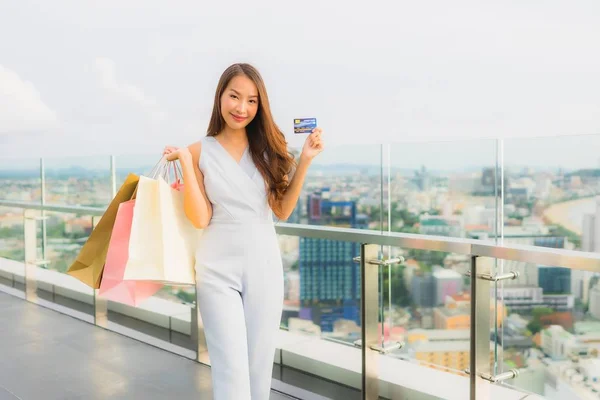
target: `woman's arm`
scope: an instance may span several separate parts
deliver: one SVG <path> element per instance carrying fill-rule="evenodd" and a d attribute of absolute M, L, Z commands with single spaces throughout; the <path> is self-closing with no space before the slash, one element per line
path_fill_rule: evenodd
<path fill-rule="evenodd" d="M 169 161 L 179 159 L 181 164 L 184 182 L 184 210 L 187 217 L 196 229 L 202 229 L 209 225 L 212 215 L 212 207 L 210 202 L 207 197 L 204 185 L 204 178 L 202 173 L 199 169 L 199 162 L 201 151 L 201 143 L 197 142 L 185 148 L 180 148 L 168 153 L 165 149 Z"/>
<path fill-rule="evenodd" d="M 275 214 L 277 218 L 281 220 L 287 220 L 294 210 L 300 195 L 308 169 L 314 157 L 320 153 L 325 148 L 321 138 L 322 130 L 316 127 L 311 134 L 307 138 L 303 147 L 297 167 L 291 181 L 285 191 L 281 201 L 281 210 L 280 215 Z"/>
<path fill-rule="evenodd" d="M 281 215 L 276 215 L 277 218 L 281 220 L 287 220 L 294 210 L 300 195 L 311 160 L 301 157 L 299 161 L 295 172 L 289 185 L 284 193 L 281 203 Z"/>

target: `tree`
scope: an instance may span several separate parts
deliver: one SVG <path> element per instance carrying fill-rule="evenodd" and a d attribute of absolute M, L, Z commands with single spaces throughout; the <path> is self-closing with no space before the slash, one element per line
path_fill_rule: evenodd
<path fill-rule="evenodd" d="M 416 260 L 420 263 L 422 263 L 430 267 L 434 265 L 439 265 L 443 266 L 444 260 L 448 254 L 444 252 L 423 250 L 411 249 L 408 252 L 408 256 Z"/>
<path fill-rule="evenodd" d="M 581 248 L 581 236 L 567 229 L 561 225 L 557 225 L 551 230 L 551 234 L 555 236 L 562 236 L 567 237 L 570 242 L 574 244 L 576 248 Z"/>
<path fill-rule="evenodd" d="M 22 225 L 18 225 L 10 227 L 6 227 L 0 228 L 0 238 L 12 239 L 17 238 L 22 238 L 23 234 L 23 225 L 21 224 Z"/>
<path fill-rule="evenodd" d="M 413 226 L 419 222 L 419 215 L 412 213 L 405 209 L 398 210 L 398 202 L 393 202 L 390 208 L 391 220 L 394 227 L 400 221 L 404 222 L 399 232 L 418 233 L 418 231 Z M 378 206 L 369 207 L 368 211 L 364 211 L 369 217 L 371 221 L 379 221 L 381 217 L 381 208 Z M 387 226 L 387 208 L 384 211 L 384 226 Z"/>
<path fill-rule="evenodd" d="M 64 220 L 59 222 L 48 226 L 47 229 L 47 237 L 56 238 L 62 238 L 66 236 L 65 233 L 65 224 Z"/>
<path fill-rule="evenodd" d="M 543 327 L 543 325 L 541 321 L 541 317 L 551 314 L 555 311 L 551 308 L 547 307 L 537 307 L 532 310 L 533 320 L 527 325 L 527 329 L 534 335 L 539 332 L 540 332 Z"/>
<path fill-rule="evenodd" d="M 179 289 L 176 295 L 176 296 L 184 302 L 187 303 L 192 304 L 195 300 L 194 295 L 195 294 L 186 292 L 180 289 Z"/>
<path fill-rule="evenodd" d="M 555 311 L 551 308 L 547 307 L 537 307 L 532 310 L 532 314 L 534 318 L 539 320 L 542 316 L 551 314 Z"/>
<path fill-rule="evenodd" d="M 537 319 L 531 321 L 527 326 L 528 331 L 532 334 L 530 335 L 534 335 L 541 331 L 542 327 L 543 327 L 541 322 Z"/>

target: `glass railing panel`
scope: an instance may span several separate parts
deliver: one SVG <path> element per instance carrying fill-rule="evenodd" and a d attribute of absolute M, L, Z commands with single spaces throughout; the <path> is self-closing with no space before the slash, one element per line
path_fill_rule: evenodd
<path fill-rule="evenodd" d="M 133 173 L 139 175 L 148 175 L 161 158 L 161 152 L 157 154 L 144 154 L 122 155 L 116 155 L 114 160 L 115 164 L 116 188 L 118 189 L 123 183 L 128 175 L 128 174 Z"/>
<path fill-rule="evenodd" d="M 596 238 L 600 188 L 600 177 L 597 154 L 592 150 L 600 144 L 600 135 L 554 137 L 550 140 L 541 138 L 512 138 L 503 140 L 504 177 L 503 242 L 507 244 L 518 244 L 590 252 L 600 252 Z M 497 372 L 506 372 L 513 368 L 524 368 L 520 376 L 508 382 L 524 389 L 552 398 L 587 398 L 579 388 L 589 386 L 590 393 L 594 393 L 593 382 L 575 383 L 586 376 L 581 368 L 572 369 L 568 361 L 557 361 L 555 353 L 541 343 L 543 338 L 554 335 L 568 337 L 574 342 L 578 341 L 578 329 L 591 330 L 592 336 L 600 331 L 594 311 L 594 293 L 599 274 L 587 271 L 512 261 L 498 260 L 498 271 L 516 271 L 520 273 L 519 279 L 499 283 L 498 297 L 509 312 L 504 324 L 498 327 L 498 341 L 505 337 L 504 356 L 498 360 Z M 556 367 L 560 372 L 552 372 Z"/>
<path fill-rule="evenodd" d="M 360 301 L 361 297 L 360 265 L 352 261 L 360 252 L 360 244 L 350 242 L 282 235 L 278 235 L 284 274 L 284 301 L 280 336 L 281 360 L 284 365 L 324 379 L 356 388 L 360 386 L 360 376 L 361 364 L 360 349 L 353 344 L 361 338 Z"/>
<path fill-rule="evenodd" d="M 24 262 L 25 258 L 24 231 L 24 210 L 16 207 L 0 207 L 0 283 L 19 290 L 24 290 Z M 0 200 L 14 202 L 39 203 L 41 198 L 40 160 L 35 158 L 17 159 L 6 159 L 0 160 Z"/>
<path fill-rule="evenodd" d="M 23 210 L 18 208 L 0 207 L 0 284 L 21 290 L 24 290 L 24 259 L 25 255 L 24 251 L 23 218 Z"/>
<path fill-rule="evenodd" d="M 40 161 L 40 159 L 28 158 L 26 159 L 4 159 L 0 160 L 0 200 L 20 202 L 39 202 L 41 199 Z"/>
<path fill-rule="evenodd" d="M 159 290 L 150 297 L 140 301 L 135 293 L 142 293 L 132 291 L 127 300 L 118 301 L 114 291 L 105 296 L 98 297 L 107 300 L 107 304 L 109 328 L 119 331 L 124 328 L 141 334 L 162 346 L 166 344 L 172 344 L 188 350 L 195 351 L 196 347 L 192 340 L 192 312 L 195 306 L 195 288 L 188 286 L 176 286 L 162 285 Z M 148 175 L 161 157 L 161 153 L 157 155 L 142 154 L 134 155 L 118 155 L 114 157 L 114 163 L 116 190 L 118 191 L 128 175 L 132 173 L 139 175 Z"/>
<path fill-rule="evenodd" d="M 338 145 L 330 146 L 313 161 L 308 172 L 296 209 L 287 222 L 304 224 L 380 230 L 382 220 L 385 220 L 385 210 L 381 213 L 382 193 L 382 147 L 378 145 Z"/>
<path fill-rule="evenodd" d="M 506 317 L 497 321 L 497 335 L 491 334 L 503 351 L 498 357 L 497 374 L 507 373 L 514 369 L 519 370 L 519 375 L 513 379 L 506 380 L 503 384 L 537 394 L 549 399 L 583 399 L 594 398 L 600 389 L 600 377 L 597 372 L 600 365 L 600 271 L 595 272 L 572 269 L 567 266 L 528 264 L 504 260 L 504 272 L 518 271 L 522 275 L 515 280 L 503 281 L 498 290 L 498 303 L 506 312 Z"/>
<path fill-rule="evenodd" d="M 464 372 L 469 366 L 471 317 L 470 312 L 470 279 L 466 274 L 470 267 L 470 257 L 462 255 L 443 252 L 395 248 L 383 248 L 385 259 L 404 259 L 403 263 L 386 267 L 381 267 L 382 303 L 383 312 L 379 327 L 385 348 L 389 348 L 386 357 L 411 363 L 427 368 L 423 373 L 431 374 L 430 380 L 439 372 L 428 372 L 428 370 L 440 371 L 465 378 L 454 380 L 465 386 L 458 389 L 468 394 L 468 375 Z M 402 381 L 390 371 L 383 371 L 384 380 Z M 493 361 L 493 347 L 490 343 L 490 360 Z"/>
<path fill-rule="evenodd" d="M 112 200 L 111 191 L 110 156 L 90 156 L 86 157 L 44 158 L 46 204 L 54 204 L 99 207 L 105 207 Z"/>
<path fill-rule="evenodd" d="M 497 232 L 498 189 L 497 146 L 496 140 L 465 140 L 467 141 L 392 144 L 390 154 L 390 231 L 428 235 L 478 239 L 496 238 Z"/>
<path fill-rule="evenodd" d="M 600 220 L 600 204 L 597 197 L 600 193 L 600 170 L 598 154 L 595 150 L 600 144 L 600 135 L 586 135 L 548 138 L 512 138 L 503 140 L 504 166 L 504 217 L 503 238 L 505 243 L 515 243 L 546 247 L 561 248 L 593 252 L 600 251 L 600 242 L 595 239 L 598 224 Z"/>
<path fill-rule="evenodd" d="M 35 276 L 37 283 L 37 294 L 39 298 L 90 316 L 94 316 L 94 308 L 93 289 L 83 283 L 74 277 L 66 273 L 76 259 L 93 228 L 93 219 L 98 218 L 86 214 L 45 211 L 45 220 L 36 222 L 37 230 L 36 238 L 37 258 L 41 263 L 35 267 Z M 45 222 L 45 241 L 42 240 L 43 236 L 42 223 Z"/>

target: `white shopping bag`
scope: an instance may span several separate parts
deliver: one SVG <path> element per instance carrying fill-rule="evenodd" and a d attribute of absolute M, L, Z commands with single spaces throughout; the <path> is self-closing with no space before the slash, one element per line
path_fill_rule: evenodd
<path fill-rule="evenodd" d="M 185 215 L 183 201 L 183 189 L 181 185 L 169 185 L 161 175 L 155 179 L 140 176 L 133 215 L 129 247 L 129 256 L 125 269 L 124 280 L 133 280 L 154 281 L 169 285 L 195 285 L 195 251 L 198 239 L 201 231 L 195 228 Z"/>

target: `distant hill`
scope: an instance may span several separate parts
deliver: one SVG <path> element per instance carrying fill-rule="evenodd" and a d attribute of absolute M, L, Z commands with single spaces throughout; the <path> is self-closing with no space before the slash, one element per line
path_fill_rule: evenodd
<path fill-rule="evenodd" d="M 27 170 L 0 170 L 0 179 L 16 179 L 14 178 L 23 179 L 29 179 L 39 177 L 39 169 L 29 169 Z"/>
<path fill-rule="evenodd" d="M 576 176 L 587 177 L 600 177 L 600 169 L 581 169 L 565 174 L 566 177 Z"/>
<path fill-rule="evenodd" d="M 107 168 L 99 169 L 89 169 L 77 166 L 70 166 L 72 167 L 60 168 L 47 168 L 45 172 L 47 178 L 62 179 L 66 179 L 71 177 L 86 178 L 108 177 L 111 171 Z M 39 168 L 32 169 L 8 170 L 0 170 L 0 179 L 31 179 L 38 178 L 40 174 Z M 149 172 L 152 168 L 152 166 L 142 166 L 131 169 L 132 168 L 117 168 L 116 173 L 121 176 L 126 175 L 131 172 L 140 173 Z"/>
<path fill-rule="evenodd" d="M 357 173 L 357 172 L 371 176 L 378 176 L 381 171 L 381 166 L 373 164 L 355 164 L 349 163 L 323 164 L 315 163 L 310 168 L 310 172 L 319 172 L 325 175 L 347 175 Z M 70 166 L 61 168 L 46 168 L 46 176 L 51 178 L 60 179 L 66 179 L 70 177 L 93 178 L 108 176 L 110 172 L 108 168 L 87 168 L 79 166 Z M 0 179 L 31 179 L 39 177 L 39 168 L 32 168 L 30 169 L 8 170 L 0 170 Z M 446 170 L 428 169 L 427 172 L 433 175 L 443 175 L 454 172 L 462 173 L 475 172 L 481 171 L 483 167 L 479 166 L 472 166 L 463 168 Z M 140 167 L 122 168 L 117 168 L 116 172 L 118 176 L 124 176 L 131 172 L 139 174 L 143 173 L 147 173 L 152 169 L 153 165 L 139 166 Z M 400 173 L 406 176 L 413 176 L 420 166 L 413 168 L 409 168 L 391 167 L 392 174 Z M 588 176 L 600 176 L 600 170 L 595 169 L 591 170 L 580 170 L 583 171 L 593 171 L 594 175 Z M 387 173 L 387 166 L 384 166 L 384 173 Z M 581 174 L 576 172 L 570 174 Z"/>

